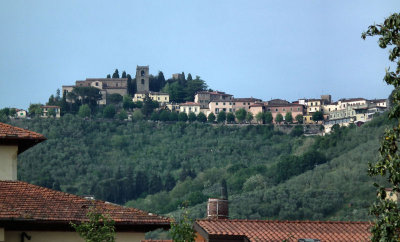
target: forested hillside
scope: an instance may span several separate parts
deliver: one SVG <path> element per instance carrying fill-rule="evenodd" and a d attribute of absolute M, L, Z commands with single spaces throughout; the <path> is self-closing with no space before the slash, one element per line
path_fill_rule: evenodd
<path fill-rule="evenodd" d="M 49 139 L 19 156 L 19 179 L 32 183 L 80 195 L 93 195 L 97 198 L 121 204 L 125 204 L 158 213 L 165 214 L 173 212 L 185 201 L 189 204 L 192 217 L 204 217 L 206 207 L 205 202 L 208 197 L 219 195 L 219 185 L 222 179 L 226 180 L 229 193 L 231 218 L 321 219 L 366 220 L 368 207 L 374 197 L 373 180 L 367 176 L 367 163 L 376 159 L 379 140 L 388 121 L 382 116 L 361 127 L 342 128 L 335 130 L 333 134 L 323 137 L 304 137 L 295 132 L 289 135 L 274 131 L 273 126 L 263 125 L 235 126 L 215 125 L 196 123 L 160 123 L 149 121 L 133 122 L 94 120 L 87 120 L 71 115 L 66 115 L 59 119 L 39 119 L 10 121 L 15 125 L 42 133 Z"/>

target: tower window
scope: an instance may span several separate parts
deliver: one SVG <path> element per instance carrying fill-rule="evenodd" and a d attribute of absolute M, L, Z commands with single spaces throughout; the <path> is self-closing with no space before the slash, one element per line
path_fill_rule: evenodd
<path fill-rule="evenodd" d="M 141 72 L 141 76 L 145 76 L 145 71 L 143 69 Z"/>
<path fill-rule="evenodd" d="M 144 79 L 141 79 L 141 84 L 144 84 Z M 143 71 L 142 70 L 142 72 L 143 72 Z"/>

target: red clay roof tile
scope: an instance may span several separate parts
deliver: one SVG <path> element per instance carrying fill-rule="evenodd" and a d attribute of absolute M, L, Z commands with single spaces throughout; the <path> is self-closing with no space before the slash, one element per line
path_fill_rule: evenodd
<path fill-rule="evenodd" d="M 38 133 L 24 129 L 7 124 L 3 123 L 0 123 L 0 139 L 36 139 L 45 140 L 46 138 L 42 135 Z"/>
<path fill-rule="evenodd" d="M 372 223 L 366 222 L 347 222 L 311 221 L 281 221 L 259 220 L 211 220 L 205 219 L 196 221 L 195 228 L 200 228 L 203 232 L 207 233 L 210 238 L 226 235 L 231 236 L 240 236 L 248 239 L 251 241 L 282 241 L 286 239 L 289 241 L 297 241 L 300 239 L 318 239 L 321 241 L 369 241 L 371 235 L 369 231 Z"/>
<path fill-rule="evenodd" d="M 79 196 L 74 195 L 42 187 L 19 181 L 0 181 L 0 221 L 27 220 L 41 221 L 46 223 L 61 222 L 70 222 L 87 221 L 86 215 L 91 207 L 104 214 L 107 214 L 115 221 L 116 225 L 120 224 L 135 225 L 152 225 L 169 226 L 169 219 L 161 216 L 154 215 L 138 209 L 125 207 L 97 200 L 88 200 Z"/>

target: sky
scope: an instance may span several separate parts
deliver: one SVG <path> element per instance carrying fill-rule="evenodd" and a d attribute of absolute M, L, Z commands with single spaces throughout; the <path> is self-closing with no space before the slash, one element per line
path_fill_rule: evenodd
<path fill-rule="evenodd" d="M 0 0 L 0 108 L 9 107 L 28 108 L 31 103 L 46 103 L 49 97 L 64 85 L 73 85 L 76 81 L 91 77 L 105 77 L 117 68 L 134 76 L 137 65 L 149 65 L 151 75 L 162 71 L 167 79 L 174 73 L 184 72 L 199 76 L 214 90 L 224 91 L 237 97 L 253 97 L 267 100 L 278 98 L 294 101 L 300 98 L 317 98 L 322 94 L 331 94 L 334 101 L 341 98 L 362 97 L 370 99 L 387 97 L 393 89 L 382 81 L 386 69 L 390 64 L 387 49 L 380 49 L 377 44 L 377 38 L 361 39 L 361 33 L 374 23 L 382 23 L 385 17 L 400 10 L 400 0 L 262 0 L 258 1 L 232 0 L 176 0 L 107 1 L 55 0 L 43 1 Z"/>

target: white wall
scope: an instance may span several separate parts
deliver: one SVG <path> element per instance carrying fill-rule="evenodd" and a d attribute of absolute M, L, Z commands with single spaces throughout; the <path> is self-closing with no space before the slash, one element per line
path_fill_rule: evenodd
<path fill-rule="evenodd" d="M 17 180 L 17 164 L 18 146 L 5 146 L 1 145 L 0 148 L 0 180 Z"/>

